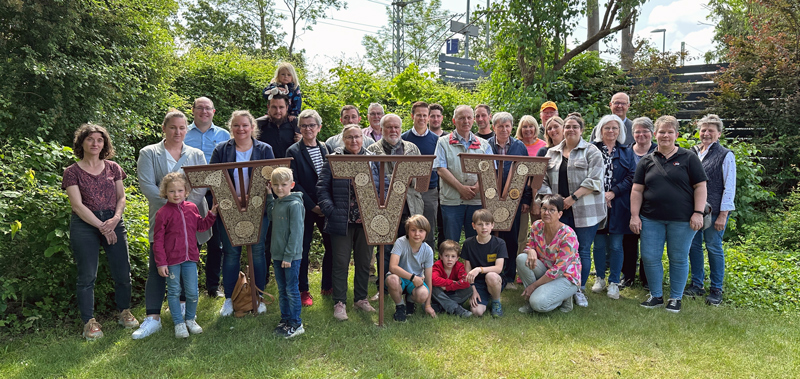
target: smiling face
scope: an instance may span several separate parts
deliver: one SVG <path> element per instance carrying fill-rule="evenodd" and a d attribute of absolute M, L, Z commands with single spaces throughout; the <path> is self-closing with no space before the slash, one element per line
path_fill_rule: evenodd
<path fill-rule="evenodd" d="M 453 250 L 446 250 L 440 253 L 440 258 L 442 261 L 444 267 L 449 270 L 453 268 L 455 264 L 458 260 L 458 254 Z"/>
<path fill-rule="evenodd" d="M 368 109 L 368 121 L 371 127 L 377 130 L 380 130 L 380 120 L 384 117 L 385 113 L 382 107 L 378 106 L 373 106 Z"/>
<path fill-rule="evenodd" d="M 272 189 L 275 194 L 277 198 L 282 198 L 290 194 L 296 182 L 290 181 L 285 181 L 283 182 L 279 182 L 271 183 Z"/>
<path fill-rule="evenodd" d="M 617 121 L 610 121 L 603 125 L 601 129 L 602 137 L 604 143 L 612 145 L 614 144 L 618 137 L 620 132 L 620 127 Z"/>
<path fill-rule="evenodd" d="M 425 238 L 427 233 L 424 229 L 411 226 L 407 234 L 408 238 L 412 245 L 417 246 L 421 245 Z"/>
<path fill-rule="evenodd" d="M 651 131 L 645 126 L 639 124 L 635 124 L 633 134 L 637 145 L 644 146 L 650 146 L 653 136 Z"/>
<path fill-rule="evenodd" d="M 166 191 L 167 196 L 167 200 L 171 203 L 176 204 L 182 203 L 186 198 L 187 193 L 184 182 L 180 180 L 175 180 L 168 184 Z"/>
<path fill-rule="evenodd" d="M 613 114 L 617 115 L 620 119 L 625 120 L 630 105 L 628 96 L 623 93 L 618 93 L 613 96 L 609 105 L 611 110 Z"/>
<path fill-rule="evenodd" d="M 546 132 L 547 134 L 553 142 L 554 145 L 556 145 L 563 141 L 564 136 L 563 133 L 563 127 L 560 123 L 554 122 L 550 122 L 547 126 Z"/>
<path fill-rule="evenodd" d="M 387 119 L 383 120 L 382 134 L 382 138 L 392 145 L 396 145 L 400 141 L 402 129 L 402 125 L 401 121 L 398 117 L 390 115 Z"/>
<path fill-rule="evenodd" d="M 463 107 L 456 113 L 453 119 L 453 123 L 457 131 L 461 136 L 466 138 L 469 134 L 472 127 L 474 118 L 473 111 L 468 107 Z"/>
<path fill-rule="evenodd" d="M 532 142 L 533 141 L 537 138 L 536 133 L 537 131 L 535 126 L 531 124 L 526 122 L 527 123 L 524 123 L 520 126 L 521 136 L 524 141 L 528 141 Z"/>
<path fill-rule="evenodd" d="M 281 98 L 274 98 L 269 101 L 268 114 L 271 119 L 276 120 L 282 120 L 286 117 L 288 109 L 286 100 Z"/>
<path fill-rule="evenodd" d="M 415 129 L 422 130 L 426 128 L 428 123 L 429 115 L 429 111 L 427 107 L 422 106 L 416 107 L 412 116 Z"/>
<path fill-rule="evenodd" d="M 284 68 L 285 69 L 281 69 L 278 75 L 278 81 L 282 84 L 286 84 L 293 83 L 294 79 L 290 71 L 289 70 Z"/>
<path fill-rule="evenodd" d="M 308 142 L 316 140 L 316 138 L 320 130 L 321 126 L 319 125 L 314 117 L 308 117 L 299 119 L 298 126 L 301 132 L 303 140 Z"/>
<path fill-rule="evenodd" d="M 192 109 L 192 113 L 194 118 L 194 124 L 203 126 L 211 124 L 215 113 L 214 105 L 213 105 L 212 101 L 206 98 L 200 98 L 196 100 Z"/>
<path fill-rule="evenodd" d="M 231 125 L 231 133 L 233 137 L 237 144 L 241 145 L 243 143 L 248 141 L 252 138 L 253 126 L 250 122 L 249 117 L 245 116 L 237 116 L 232 120 Z"/>
<path fill-rule="evenodd" d="M 581 138 L 583 130 L 580 125 L 578 121 L 573 119 L 568 119 L 570 120 L 565 121 L 564 128 L 564 138 L 568 140 L 571 144 L 577 144 Z"/>
<path fill-rule="evenodd" d="M 360 129 L 356 128 L 350 128 L 343 133 L 343 139 L 345 147 L 349 152 L 353 154 L 357 154 L 360 152 L 363 145 L 363 135 Z"/>
<path fill-rule="evenodd" d="M 443 116 L 441 111 L 437 109 L 434 109 L 429 111 L 429 118 L 428 116 L 429 123 L 429 127 L 432 129 L 437 129 L 441 128 L 441 125 L 443 121 Z"/>
<path fill-rule="evenodd" d="M 558 116 L 558 112 L 555 108 L 549 107 L 539 112 L 541 113 L 540 114 L 541 124 L 546 124 L 549 119 L 553 117 Z"/>
<path fill-rule="evenodd" d="M 511 134 L 513 128 L 511 120 L 502 120 L 504 121 L 499 121 L 493 126 L 495 131 L 496 139 L 498 143 L 504 143 L 508 141 Z"/>
<path fill-rule="evenodd" d="M 677 138 L 677 132 L 671 124 L 663 123 L 658 128 L 656 131 L 656 140 L 660 149 L 662 149 L 662 151 L 666 151 L 671 149 L 675 146 L 675 142 Z"/>
<path fill-rule="evenodd" d="M 361 119 L 357 110 L 355 109 L 348 109 L 343 112 L 340 117 L 340 122 L 344 125 L 355 124 L 359 124 Z"/>
<path fill-rule="evenodd" d="M 102 133 L 96 132 L 90 134 L 83 140 L 82 145 L 84 152 L 84 157 L 93 156 L 99 156 L 105 144 L 105 141 L 103 137 Z"/>
<path fill-rule="evenodd" d="M 491 116 L 487 110 L 483 107 L 478 107 L 475 111 L 475 117 L 474 115 L 475 122 L 478 126 L 479 130 L 482 134 L 487 134 L 491 126 L 490 123 L 490 118 Z"/>
<path fill-rule="evenodd" d="M 162 128 L 164 135 L 165 141 L 175 144 L 182 144 L 184 140 L 186 134 L 187 128 L 187 120 L 183 117 L 172 117 Z"/>
<path fill-rule="evenodd" d="M 700 125 L 699 134 L 700 138 L 703 145 L 707 147 L 719 140 L 721 134 L 718 129 L 716 125 L 708 123 Z"/>

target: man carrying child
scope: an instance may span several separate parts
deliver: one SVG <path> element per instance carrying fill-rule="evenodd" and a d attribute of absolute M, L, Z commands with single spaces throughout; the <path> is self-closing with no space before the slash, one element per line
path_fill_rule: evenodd
<path fill-rule="evenodd" d="M 417 214 L 408 218 L 405 224 L 406 235 L 397 239 L 391 252 L 389 270 L 387 274 L 386 283 L 389 293 L 396 305 L 395 320 L 402 322 L 406 320 L 406 315 L 414 313 L 416 303 L 424 303 L 425 312 L 432 317 L 436 318 L 436 314 L 431 305 L 431 298 L 430 294 L 433 260 L 433 249 L 424 241 L 430 230 L 430 225 L 424 216 Z"/>
<path fill-rule="evenodd" d="M 501 276 L 504 266 L 504 261 L 508 256 L 505 241 L 491 234 L 494 224 L 493 214 L 488 209 L 479 209 L 472 215 L 472 226 L 476 231 L 478 235 L 465 239 L 462 251 L 465 262 L 467 273 L 466 279 L 472 286 L 473 293 L 470 302 L 471 307 L 470 311 L 477 316 L 483 316 L 491 297 L 491 312 L 494 317 L 503 316 L 503 310 L 500 302 L 501 292 L 506 284 Z"/>

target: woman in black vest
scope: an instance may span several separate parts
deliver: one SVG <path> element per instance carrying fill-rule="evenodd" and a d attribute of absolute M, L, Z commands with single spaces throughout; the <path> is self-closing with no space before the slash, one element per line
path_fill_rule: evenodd
<path fill-rule="evenodd" d="M 693 297 L 706 295 L 703 284 L 704 276 L 704 261 L 702 245 L 704 240 L 708 252 L 709 266 L 710 292 L 706 299 L 706 304 L 718 306 L 722 301 L 722 288 L 725 266 L 725 258 L 722 241 L 730 211 L 734 210 L 734 200 L 736 188 L 736 167 L 734 155 L 732 151 L 721 146 L 718 142 L 723 130 L 723 122 L 716 114 L 709 114 L 697 122 L 701 144 L 693 147 L 692 151 L 698 154 L 708 178 L 707 187 L 707 199 L 712 208 L 712 218 L 713 226 L 697 233 L 692 243 L 689 256 L 690 262 L 691 282 L 684 292 L 686 296 Z"/>

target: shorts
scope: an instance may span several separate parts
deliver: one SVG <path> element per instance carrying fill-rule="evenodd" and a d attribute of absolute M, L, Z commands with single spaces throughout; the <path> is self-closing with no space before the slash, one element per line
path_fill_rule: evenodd
<path fill-rule="evenodd" d="M 492 297 L 488 290 L 488 287 L 484 279 L 476 279 L 473 284 L 478 293 L 480 297 L 478 304 L 483 305 L 488 305 L 492 299 Z M 506 284 L 507 284 L 505 278 L 503 278 L 501 286 L 501 292 L 505 288 Z"/>
<path fill-rule="evenodd" d="M 411 294 L 416 287 L 413 282 L 407 279 L 401 278 L 401 293 L 407 294 Z M 427 288 L 428 288 L 428 284 L 423 281 L 423 285 Z"/>

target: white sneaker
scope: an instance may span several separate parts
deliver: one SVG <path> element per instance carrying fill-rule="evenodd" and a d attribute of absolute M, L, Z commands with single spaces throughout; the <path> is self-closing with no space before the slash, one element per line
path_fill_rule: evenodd
<path fill-rule="evenodd" d="M 266 305 L 265 303 L 261 302 L 259 302 L 257 313 L 259 314 L 266 313 L 267 310 Z"/>
<path fill-rule="evenodd" d="M 613 283 L 609 283 L 608 287 L 607 296 L 612 299 L 619 299 L 620 295 L 618 285 L 619 284 L 611 282 Z"/>
<path fill-rule="evenodd" d="M 187 327 L 185 323 L 182 323 L 175 325 L 174 330 L 175 328 L 175 337 L 178 338 L 187 338 L 189 337 L 189 333 L 187 329 Z"/>
<path fill-rule="evenodd" d="M 588 300 L 585 295 L 585 294 L 581 292 L 577 292 L 574 296 L 575 303 L 579 306 L 584 307 L 588 307 Z"/>
<path fill-rule="evenodd" d="M 596 277 L 595 281 L 591 289 L 593 293 L 599 293 L 603 291 L 606 287 L 606 282 L 604 278 L 602 278 Z"/>
<path fill-rule="evenodd" d="M 192 334 L 201 334 L 204 330 L 197 324 L 196 320 L 192 319 L 194 320 L 186 320 L 185 324 L 188 331 Z"/>
<path fill-rule="evenodd" d="M 519 308 L 518 309 L 519 312 L 525 314 L 529 314 L 533 312 L 533 311 L 532 307 L 528 304 L 525 304 L 525 305 Z"/>
<path fill-rule="evenodd" d="M 156 319 L 148 315 L 137 330 L 132 333 L 132 338 L 135 340 L 144 338 L 160 330 L 161 328 L 161 321 Z"/>
<path fill-rule="evenodd" d="M 232 299 L 228 298 L 226 298 L 220 310 L 220 315 L 224 317 L 229 316 L 234 313 L 233 312 Z"/>

